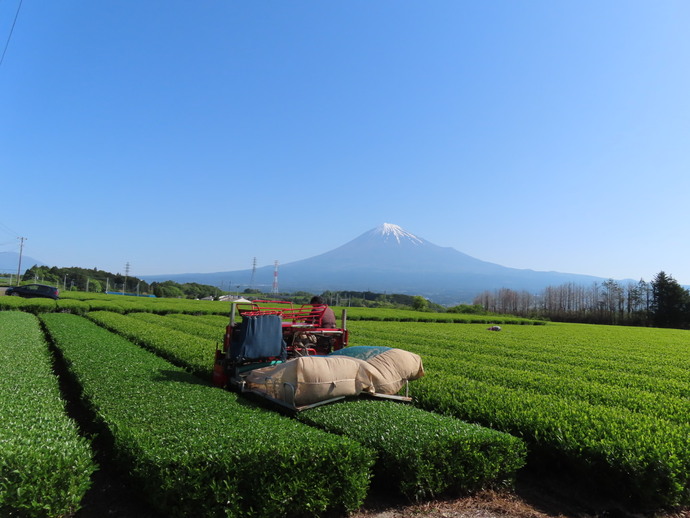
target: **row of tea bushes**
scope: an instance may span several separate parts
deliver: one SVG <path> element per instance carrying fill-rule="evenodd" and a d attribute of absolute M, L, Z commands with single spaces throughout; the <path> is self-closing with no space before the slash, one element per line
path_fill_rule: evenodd
<path fill-rule="evenodd" d="M 36 313 L 59 311 L 73 312 L 81 315 L 87 311 L 108 311 L 124 314 L 143 312 L 163 315 L 174 314 L 221 316 L 228 318 L 231 310 L 231 302 L 182 299 L 139 297 L 127 295 L 107 294 L 61 291 L 61 299 L 56 302 L 48 298 L 36 303 L 21 299 L 13 301 L 4 300 L 0 296 L 0 309 L 19 309 Z M 333 307 L 338 317 L 343 310 L 347 310 L 348 319 L 354 320 L 405 322 L 449 323 L 513 324 L 541 325 L 546 322 L 508 315 L 483 315 L 425 312 L 404 309 L 349 307 Z"/>
<path fill-rule="evenodd" d="M 206 324 L 201 321 L 197 320 L 199 317 L 188 315 L 169 315 L 165 316 L 156 314 L 139 312 L 141 313 L 132 313 L 128 315 L 133 318 L 145 322 L 176 330 L 202 338 L 221 343 L 223 339 L 224 331 L 223 327 Z M 176 318 L 175 316 L 190 317 L 189 321 Z"/>
<path fill-rule="evenodd" d="M 65 404 L 61 397 L 57 380 L 52 371 L 50 355 L 37 318 L 28 312 L 0 312 L 0 364 L 2 368 L 0 379 L 0 516 L 50 517 L 67 516 L 79 509 L 80 503 L 90 484 L 90 477 L 95 469 L 90 447 L 86 440 L 80 437 L 76 425 L 65 413 Z"/>
<path fill-rule="evenodd" d="M 138 319 L 133 315 L 122 315 L 117 313 L 102 311 L 96 311 L 87 313 L 86 317 L 113 332 L 121 335 L 133 342 L 153 351 L 176 365 L 186 367 L 194 373 L 207 380 L 211 379 L 214 354 L 217 344 L 220 340 L 215 341 Z"/>
<path fill-rule="evenodd" d="M 379 400 L 360 400 L 326 405 L 298 414 L 298 419 L 327 431 L 347 436 L 377 451 L 378 457 L 374 470 L 376 482 L 388 486 L 411 499 L 417 499 L 474 490 L 513 479 L 516 471 L 525 464 L 526 448 L 523 441 L 511 435 L 464 422 L 452 417 L 432 413 L 401 403 Z"/>
<path fill-rule="evenodd" d="M 30 298 L 26 299 L 13 296 L 0 296 L 0 311 L 9 310 L 19 310 L 36 314 L 47 312 L 52 312 L 57 310 L 57 301 L 47 298 Z"/>
<path fill-rule="evenodd" d="M 636 505 L 650 507 L 690 504 L 690 426 L 687 422 L 688 365 L 687 351 L 689 338 L 686 331 L 563 324 L 544 326 L 512 326 L 496 334 L 481 326 L 434 326 L 357 322 L 350 329 L 362 344 L 400 347 L 424 356 L 427 375 L 409 386 L 411 393 L 421 406 L 516 435 L 528 441 L 532 455 L 530 461 L 557 459 L 560 469 L 570 469 L 574 476 L 591 481 L 622 498 L 634 497 Z"/>
<path fill-rule="evenodd" d="M 521 389 L 514 389 L 447 373 L 431 373 L 414 385 L 412 392 L 421 406 L 509 432 L 526 439 L 533 451 L 559 459 L 562 465 L 578 471 L 605 487 L 630 497 L 636 505 L 648 507 L 681 505 L 690 502 L 690 446 L 687 440 L 690 435 L 690 426 L 680 425 L 622 408 L 597 405 L 570 398 L 563 394 L 542 394 Z"/>
<path fill-rule="evenodd" d="M 506 387 L 530 392 L 565 396 L 595 405 L 620 408 L 655 418 L 680 424 L 687 424 L 690 413 L 690 400 L 684 396 L 677 396 L 667 393 L 657 393 L 638 388 L 633 385 L 622 386 L 601 381 L 588 380 L 585 375 L 572 379 L 566 379 L 551 372 L 541 372 L 527 368 L 531 364 L 523 365 L 517 364 L 520 368 L 498 366 L 489 361 L 481 362 L 469 355 L 454 360 L 454 372 L 461 373 L 463 377 L 500 385 Z M 429 370 L 447 370 L 447 361 L 431 360 L 425 364 Z"/>
<path fill-rule="evenodd" d="M 168 298 L 140 297 L 129 295 L 108 294 L 77 292 L 61 292 L 61 299 L 74 299 L 86 302 L 95 310 L 106 310 L 124 313 L 137 312 L 148 312 L 160 314 L 177 313 L 216 315 L 229 315 L 230 309 L 230 302 Z"/>
<path fill-rule="evenodd" d="M 338 316 L 342 310 L 347 310 L 347 320 L 360 321 L 416 322 L 431 323 L 496 324 L 505 325 L 510 324 L 533 325 L 544 325 L 545 321 L 529 319 L 510 315 L 486 315 L 447 313 L 426 312 L 404 309 L 348 307 L 333 307 Z"/>
<path fill-rule="evenodd" d="M 220 316 L 228 317 L 230 313 L 230 302 L 190 300 L 186 299 L 162 299 L 121 295 L 109 295 L 103 294 L 61 291 L 59 300 L 44 298 L 32 298 L 10 297 L 0 296 L 0 310 L 20 310 L 34 313 L 57 312 L 68 312 L 78 314 L 83 314 L 88 311 L 110 311 L 122 314 L 141 312 L 160 314 L 182 314 Z"/>
<path fill-rule="evenodd" d="M 91 306 L 86 302 L 80 300 L 72 299 L 61 299 L 56 302 L 56 306 L 55 311 L 60 312 L 66 312 L 74 314 L 82 315 L 91 310 L 92 310 Z"/>
<path fill-rule="evenodd" d="M 113 457 L 123 471 L 130 474 L 146 499 L 166 516 L 251 516 L 260 517 L 317 515 L 326 511 L 350 511 L 360 507 L 368 490 L 375 453 L 355 441 L 321 431 L 280 415 L 238 402 L 234 394 L 208 386 L 194 376 L 153 354 L 81 317 L 67 314 L 46 314 L 41 317 L 49 334 L 64 358 L 70 372 L 83 391 L 84 399 L 112 436 Z"/>
<path fill-rule="evenodd" d="M 9 296 L 0 296 L 0 311 L 7 311 L 20 310 L 25 300 L 19 297 Z"/>
<path fill-rule="evenodd" d="M 220 333 L 221 335 L 225 333 L 225 327 L 230 324 L 230 319 L 228 315 L 194 315 L 177 313 L 179 314 L 173 314 L 167 315 L 172 319 L 179 321 L 202 323 L 212 326 L 216 329 L 220 329 Z"/>

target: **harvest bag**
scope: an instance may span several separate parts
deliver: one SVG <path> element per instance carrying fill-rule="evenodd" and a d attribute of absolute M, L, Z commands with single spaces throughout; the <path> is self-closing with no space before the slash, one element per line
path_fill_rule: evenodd
<path fill-rule="evenodd" d="M 282 364 L 253 370 L 245 378 L 249 389 L 262 392 L 271 397 L 297 406 L 308 405 L 340 396 L 355 396 L 363 392 L 385 394 L 394 394 L 402 388 L 407 380 L 417 379 L 424 374 L 421 358 L 417 355 L 400 349 L 388 348 L 369 348 L 354 347 L 341 350 L 326 356 L 311 356 L 295 358 Z"/>

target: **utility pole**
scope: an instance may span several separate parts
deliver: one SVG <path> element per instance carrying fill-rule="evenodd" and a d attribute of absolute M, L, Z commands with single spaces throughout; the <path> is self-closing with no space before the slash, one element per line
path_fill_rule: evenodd
<path fill-rule="evenodd" d="M 252 271 L 249 286 L 250 289 L 253 289 L 257 265 L 257 259 L 255 256 L 253 259 Z"/>
<path fill-rule="evenodd" d="M 17 237 L 20 241 L 19 260 L 18 264 L 17 277 L 17 284 L 15 285 L 19 286 L 21 278 L 21 265 L 22 259 L 23 245 L 24 241 L 28 238 L 22 237 Z"/>

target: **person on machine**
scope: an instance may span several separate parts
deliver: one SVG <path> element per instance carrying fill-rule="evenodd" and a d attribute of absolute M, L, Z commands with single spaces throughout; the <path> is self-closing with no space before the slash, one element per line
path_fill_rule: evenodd
<path fill-rule="evenodd" d="M 332 309 L 328 306 L 324 302 L 322 297 L 318 296 L 314 296 L 309 303 L 316 306 L 326 306 L 324 310 L 323 315 L 321 321 L 321 328 L 337 328 L 336 318 L 334 313 Z"/>

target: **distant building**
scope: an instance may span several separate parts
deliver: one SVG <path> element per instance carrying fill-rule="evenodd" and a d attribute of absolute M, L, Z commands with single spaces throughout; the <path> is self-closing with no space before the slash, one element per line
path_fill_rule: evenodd
<path fill-rule="evenodd" d="M 245 303 L 252 302 L 243 297 L 235 295 L 224 295 L 218 298 L 219 301 L 223 301 L 236 302 Z"/>

